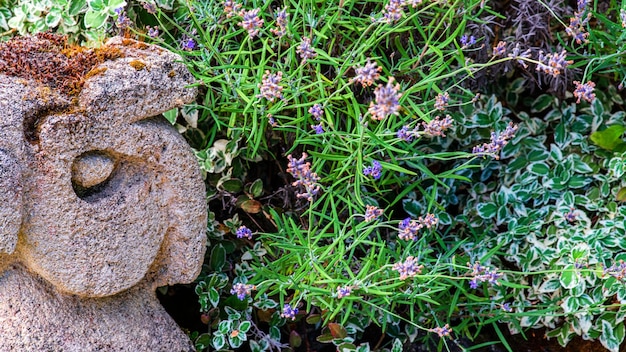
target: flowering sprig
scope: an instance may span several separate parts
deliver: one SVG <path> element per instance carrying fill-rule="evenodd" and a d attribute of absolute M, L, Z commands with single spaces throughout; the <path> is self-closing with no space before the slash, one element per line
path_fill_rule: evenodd
<path fill-rule="evenodd" d="M 571 223 L 575 222 L 577 219 L 576 212 L 575 214 L 575 209 L 571 208 L 569 212 L 565 213 L 564 216 L 565 220 Z"/>
<path fill-rule="evenodd" d="M 363 169 L 363 175 L 366 176 L 370 176 L 374 178 L 375 180 L 379 179 L 382 173 L 382 166 L 379 161 L 373 160 L 371 166 L 368 166 Z"/>
<path fill-rule="evenodd" d="M 336 295 L 338 299 L 340 299 L 348 296 L 352 293 L 353 287 L 351 286 L 339 286 L 338 288 L 337 286 L 337 291 Z"/>
<path fill-rule="evenodd" d="M 242 15 L 241 10 L 242 5 L 232 0 L 227 0 L 223 2 L 223 10 L 226 15 L 227 18 L 230 18 L 236 15 Z"/>
<path fill-rule="evenodd" d="M 322 124 L 320 122 L 319 124 L 313 125 L 311 125 L 312 130 L 316 133 L 314 134 L 321 134 L 325 132 Z"/>
<path fill-rule="evenodd" d="M 371 102 L 368 110 L 373 120 L 381 120 L 390 115 L 399 115 L 399 108 L 400 110 L 399 99 L 402 95 L 402 94 L 398 92 L 400 88 L 400 84 L 393 85 L 394 79 L 393 77 L 389 77 L 387 84 L 384 86 L 380 83 L 374 92 L 375 98 L 375 103 Z"/>
<path fill-rule="evenodd" d="M 493 56 L 496 57 L 504 56 L 506 53 L 506 47 L 507 43 L 503 41 L 501 41 L 494 47 L 493 48 Z"/>
<path fill-rule="evenodd" d="M 185 35 L 183 35 L 183 36 L 181 39 L 181 46 L 183 50 L 187 51 L 191 51 L 195 50 L 196 46 L 196 41 L 195 43 L 194 39 L 189 36 Z"/>
<path fill-rule="evenodd" d="M 260 28 L 263 26 L 264 20 L 259 18 L 258 15 L 260 9 L 256 8 L 258 9 L 254 9 L 246 11 L 242 11 L 242 17 L 243 17 L 242 21 L 237 24 L 242 27 L 247 31 L 250 38 L 253 38 L 258 35 Z"/>
<path fill-rule="evenodd" d="M 489 154 L 493 155 L 496 160 L 500 159 L 499 158 L 499 154 L 502 149 L 514 135 L 518 128 L 518 126 L 511 123 L 509 123 L 504 132 L 497 136 L 495 132 L 491 132 L 491 139 L 490 143 L 485 143 L 480 146 L 475 146 L 472 151 L 472 153 L 484 156 L 484 155 Z"/>
<path fill-rule="evenodd" d="M 561 53 L 553 53 L 545 55 L 544 56 L 543 51 L 539 52 L 538 62 L 536 70 L 538 71 L 542 71 L 547 74 L 551 75 L 556 78 L 568 65 L 574 62 L 571 60 L 566 60 L 566 56 L 567 52 L 563 49 Z"/>
<path fill-rule="evenodd" d="M 508 57 L 512 58 L 514 60 L 523 67 L 526 68 L 529 66 L 525 63 L 524 59 L 529 59 L 531 55 L 531 51 L 532 50 L 528 49 L 522 52 L 519 43 L 516 43 L 516 46 L 510 51 L 512 52 L 508 54 Z"/>
<path fill-rule="evenodd" d="M 288 13 L 286 12 L 286 8 L 282 9 L 276 13 L 275 22 L 277 28 L 270 29 L 271 32 L 279 38 L 285 35 L 287 32 L 286 25 L 287 27 L 287 21 Z"/>
<path fill-rule="evenodd" d="M 237 283 L 232 286 L 232 288 L 230 292 L 232 294 L 236 294 L 238 299 L 243 301 L 246 297 L 247 296 L 251 295 L 252 290 L 256 290 L 256 286 L 247 284 L 239 283 Z"/>
<path fill-rule="evenodd" d="M 576 85 L 576 89 L 574 91 L 574 95 L 577 99 L 576 103 L 580 103 L 581 99 L 582 99 L 590 103 L 596 98 L 595 93 L 593 93 L 595 85 L 591 80 L 584 84 L 578 81 L 572 82 Z"/>
<path fill-rule="evenodd" d="M 301 64 L 305 64 L 308 60 L 313 58 L 317 56 L 317 55 L 311 46 L 311 39 L 307 37 L 303 37 L 301 42 L 296 51 L 300 57 L 301 59 Z"/>
<path fill-rule="evenodd" d="M 427 137 L 445 137 L 445 131 L 449 129 L 452 125 L 453 121 L 450 115 L 446 115 L 442 120 L 440 116 L 437 116 L 428 122 L 421 122 L 424 130 L 420 132 L 419 125 L 412 128 L 408 125 L 404 125 L 396 134 L 397 138 L 410 142 L 416 137 L 421 134 Z"/>
<path fill-rule="evenodd" d="M 440 119 L 438 115 L 428 123 L 422 122 L 424 129 L 424 135 L 431 137 L 440 136 L 445 137 L 445 131 L 452 126 L 452 119 L 450 115 L 446 115 L 444 119 Z"/>
<path fill-rule="evenodd" d="M 383 214 L 383 209 L 381 209 L 375 206 L 370 205 L 366 205 L 366 209 L 364 219 L 365 222 L 368 222 L 378 218 L 379 217 Z"/>
<path fill-rule="evenodd" d="M 389 0 L 389 3 L 384 7 L 382 21 L 386 23 L 391 24 L 401 19 L 404 13 L 405 0 Z"/>
<path fill-rule="evenodd" d="M 147 34 L 150 38 L 157 38 L 159 35 L 159 31 L 158 26 L 150 27 L 151 26 L 146 26 Z"/>
<path fill-rule="evenodd" d="M 607 268 L 605 267 L 603 270 L 603 276 L 609 275 L 617 279 L 617 280 L 621 280 L 625 278 L 626 276 L 626 262 L 623 261 L 625 260 L 619 260 L 619 262 L 615 264 L 614 264 Z"/>
<path fill-rule="evenodd" d="M 476 39 L 473 35 L 471 36 L 467 36 L 469 35 L 465 34 L 463 35 L 462 35 L 459 41 L 462 46 L 462 49 L 464 49 L 475 44 L 476 44 Z"/>
<path fill-rule="evenodd" d="M 419 230 L 425 227 L 429 229 L 436 226 L 439 220 L 432 214 L 428 214 L 424 217 L 420 217 L 416 220 L 412 220 L 411 218 L 406 218 L 400 222 L 399 227 L 399 232 L 398 237 L 403 240 L 416 240 Z"/>
<path fill-rule="evenodd" d="M 316 103 L 310 108 L 309 108 L 308 112 L 317 120 L 319 121 L 323 115 L 324 113 L 324 111 L 321 105 Z"/>
<path fill-rule="evenodd" d="M 442 111 L 448 106 L 449 101 L 450 97 L 448 92 L 444 92 L 446 93 L 441 93 L 437 95 L 436 100 L 434 105 L 435 109 Z"/>
<path fill-rule="evenodd" d="M 482 266 L 477 262 L 473 264 L 467 263 L 471 271 L 470 275 L 474 277 L 470 280 L 470 288 L 474 289 L 478 289 L 478 284 L 484 282 L 488 282 L 492 284 L 498 284 L 497 280 L 501 278 L 502 274 L 497 272 L 497 269 L 493 269 Z"/>
<path fill-rule="evenodd" d="M 430 330 L 430 331 L 435 333 L 440 337 L 442 337 L 449 336 L 452 331 L 449 325 L 450 324 L 446 324 L 442 327 L 436 327 Z"/>
<path fill-rule="evenodd" d="M 416 127 L 412 128 L 408 125 L 404 125 L 400 130 L 398 130 L 396 134 L 397 138 L 401 139 L 405 141 L 410 142 L 419 134 L 419 126 L 414 126 Z"/>
<path fill-rule="evenodd" d="M 119 7 L 114 10 L 117 16 L 116 22 L 115 23 L 116 27 L 120 28 L 120 29 L 124 30 L 132 26 L 133 22 L 130 20 L 125 11 L 123 7 Z"/>
<path fill-rule="evenodd" d="M 570 22 L 569 26 L 565 29 L 567 34 L 571 36 L 576 42 L 578 44 L 584 43 L 588 42 L 588 38 L 589 34 L 585 31 L 585 27 L 591 17 L 591 12 L 584 16 L 585 11 L 589 1 L 581 0 L 577 1 L 577 11 L 574 12 L 574 17 L 570 18 Z"/>
<path fill-rule="evenodd" d="M 298 308 L 292 307 L 288 304 L 284 304 L 283 310 L 280 316 L 286 319 L 294 321 L 298 312 Z"/>
<path fill-rule="evenodd" d="M 353 79 L 354 82 L 359 83 L 364 87 L 371 86 L 374 82 L 380 78 L 380 73 L 383 68 L 378 66 L 376 62 L 371 62 L 369 58 L 366 61 L 365 67 L 358 65 L 354 68 L 356 75 Z"/>
<path fill-rule="evenodd" d="M 157 8 L 156 4 L 155 4 L 151 2 L 144 2 L 143 1 L 142 6 L 148 13 L 153 15 L 157 13 L 158 8 Z"/>
<path fill-rule="evenodd" d="M 237 229 L 236 234 L 237 238 L 246 238 L 250 240 L 252 239 L 252 231 L 248 228 L 245 226 L 241 226 Z"/>
<path fill-rule="evenodd" d="M 273 102 L 275 98 L 284 98 L 282 93 L 283 87 L 279 85 L 282 78 L 282 70 L 275 74 L 272 73 L 268 70 L 266 70 L 262 78 L 262 83 L 258 85 L 260 92 L 256 97 L 265 97 L 268 101 Z"/>
<path fill-rule="evenodd" d="M 394 270 L 399 272 L 400 276 L 399 280 L 404 280 L 410 277 L 413 277 L 417 275 L 421 274 L 424 267 L 423 265 L 418 265 L 418 259 L 410 255 L 404 262 L 395 263 L 392 268 Z"/>
<path fill-rule="evenodd" d="M 309 156 L 305 153 L 303 153 L 300 159 L 296 159 L 289 155 L 287 157 L 289 161 L 287 171 L 295 177 L 296 181 L 291 185 L 296 186 L 302 186 L 305 188 L 305 192 L 296 194 L 297 197 L 301 198 L 305 198 L 309 201 L 312 201 L 314 196 L 319 192 L 320 187 L 317 183 L 320 179 L 315 172 L 310 171 L 310 163 L 304 160 Z"/>

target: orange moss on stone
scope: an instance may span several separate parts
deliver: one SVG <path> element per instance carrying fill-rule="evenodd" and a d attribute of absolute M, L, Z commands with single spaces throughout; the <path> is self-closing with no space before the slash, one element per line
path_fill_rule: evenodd
<path fill-rule="evenodd" d="M 89 79 L 89 78 L 97 75 L 106 71 L 108 69 L 105 67 L 98 67 L 91 69 L 84 77 L 85 80 Z"/>
<path fill-rule="evenodd" d="M 11 76 L 34 80 L 44 85 L 68 95 L 77 95 L 82 89 L 85 79 L 103 71 L 93 73 L 89 75 L 93 68 L 105 61 L 123 57 L 123 53 L 116 47 L 105 46 L 94 49 L 68 44 L 66 36 L 49 33 L 40 33 L 35 36 L 21 37 L 16 37 L 6 42 L 0 43 L 0 73 Z"/>
<path fill-rule="evenodd" d="M 139 60 L 133 60 L 129 62 L 129 65 L 133 67 L 135 70 L 139 71 L 144 69 L 145 67 L 146 69 L 146 64 L 143 62 Z"/>

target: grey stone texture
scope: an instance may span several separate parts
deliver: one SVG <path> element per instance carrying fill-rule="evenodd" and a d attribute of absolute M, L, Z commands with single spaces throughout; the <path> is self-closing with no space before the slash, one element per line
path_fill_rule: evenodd
<path fill-rule="evenodd" d="M 205 236 L 207 216 L 204 184 L 194 155 L 182 137 L 158 114 L 193 100 L 196 94 L 193 78 L 182 63 L 180 57 L 161 48 L 114 37 L 104 45 L 119 47 L 124 57 L 103 62 L 86 81 L 78 96 L 73 99 L 30 80 L 0 75 L 0 271 L 0 351 L 193 351 L 192 343 L 161 307 L 154 291 L 159 286 L 193 281 L 200 271 L 206 247 Z"/>

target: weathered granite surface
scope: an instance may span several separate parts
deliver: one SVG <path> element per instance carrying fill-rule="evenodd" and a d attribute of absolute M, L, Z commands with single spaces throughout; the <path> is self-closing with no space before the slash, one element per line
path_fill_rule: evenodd
<path fill-rule="evenodd" d="M 187 87 L 194 81 L 178 56 L 163 49 L 126 39 L 112 38 L 105 46 L 120 49 L 120 57 L 99 63 L 84 77 L 84 84 L 71 95 L 33 80 L 0 74 L 0 302 L 0 351 L 192 351 L 192 343 L 159 304 L 154 291 L 159 285 L 192 282 L 200 271 L 205 250 L 206 209 L 204 185 L 194 156 L 184 140 L 163 118 L 156 115 L 192 100 L 197 90 Z"/>

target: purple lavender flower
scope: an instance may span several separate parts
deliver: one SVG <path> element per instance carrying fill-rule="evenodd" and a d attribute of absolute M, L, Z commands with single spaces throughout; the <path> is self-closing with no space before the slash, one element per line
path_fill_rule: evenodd
<path fill-rule="evenodd" d="M 398 237 L 403 240 L 416 240 L 419 230 L 425 227 L 429 229 L 433 228 L 437 225 L 438 221 L 434 214 L 428 214 L 424 217 L 420 217 L 416 220 L 412 220 L 411 218 L 406 218 L 399 223 L 399 230 Z"/>
<path fill-rule="evenodd" d="M 157 6 L 153 3 L 149 2 L 144 2 L 143 1 L 142 6 L 149 14 L 156 14 L 157 10 Z"/>
<path fill-rule="evenodd" d="M 256 290 L 256 286 L 247 284 L 239 283 L 235 283 L 237 284 L 234 284 L 230 292 L 232 294 L 236 294 L 238 299 L 243 301 L 246 297 L 250 295 L 252 290 Z"/>
<path fill-rule="evenodd" d="M 573 94 L 577 99 L 576 103 L 580 103 L 581 99 L 582 99 L 590 103 L 594 100 L 596 96 L 593 92 L 594 91 L 595 83 L 590 81 L 584 84 L 578 81 L 572 82 L 577 86 Z"/>
<path fill-rule="evenodd" d="M 412 220 L 411 218 L 406 218 L 400 222 L 399 226 L 399 230 L 398 237 L 402 240 L 417 240 L 418 231 L 424 226 L 420 222 L 416 220 Z"/>
<path fill-rule="evenodd" d="M 354 68 L 356 75 L 353 80 L 358 83 L 361 83 L 362 86 L 365 87 L 372 85 L 375 81 L 379 79 L 380 75 L 379 73 L 382 69 L 382 67 L 379 67 L 376 62 L 371 62 L 369 58 L 367 58 L 365 66 L 361 67 L 360 65 Z"/>
<path fill-rule="evenodd" d="M 497 280 L 501 278 L 503 274 L 497 273 L 497 269 L 491 269 L 487 267 L 484 267 L 477 262 L 473 264 L 467 263 L 471 271 L 470 275 L 474 277 L 470 281 L 470 288 L 477 289 L 479 283 L 488 282 L 491 284 L 498 284 Z"/>
<path fill-rule="evenodd" d="M 289 304 L 285 304 L 283 308 L 283 311 L 280 316 L 286 319 L 295 320 L 296 316 L 298 313 L 298 308 L 292 308 Z"/>
<path fill-rule="evenodd" d="M 511 304 L 507 302 L 503 304 L 502 304 L 501 308 L 504 312 L 508 312 L 508 313 L 512 312 L 513 309 L 512 308 L 510 305 Z"/>
<path fill-rule="evenodd" d="M 570 223 L 572 223 L 576 221 L 577 217 L 575 213 L 575 210 L 572 208 L 570 211 L 564 214 L 564 218 Z"/>
<path fill-rule="evenodd" d="M 504 56 L 506 53 L 506 49 L 507 43 L 504 41 L 499 41 L 495 47 L 493 47 L 493 51 L 492 52 L 494 57 Z"/>
<path fill-rule="evenodd" d="M 272 114 L 267 114 L 268 122 L 272 127 L 276 127 L 278 125 L 276 120 L 275 119 Z"/>
<path fill-rule="evenodd" d="M 620 12 L 620 16 L 621 24 L 623 28 L 626 28 L 626 11 L 625 9 L 621 9 Z"/>
<path fill-rule="evenodd" d="M 423 0 L 406 0 L 405 3 L 407 5 L 411 5 L 411 7 L 415 8 L 422 3 Z"/>
<path fill-rule="evenodd" d="M 311 39 L 307 37 L 303 37 L 301 42 L 296 51 L 300 57 L 301 59 L 301 64 L 305 64 L 307 60 L 311 59 L 317 56 L 315 52 L 311 47 Z"/>
<path fill-rule="evenodd" d="M 366 209 L 364 219 L 365 222 L 368 222 L 378 218 L 379 217 L 383 214 L 383 210 L 375 206 L 370 205 L 366 205 Z"/>
<path fill-rule="evenodd" d="M 273 102 L 275 98 L 283 98 L 282 92 L 283 88 L 280 84 L 282 77 L 282 70 L 275 74 L 270 73 L 270 71 L 266 70 L 262 78 L 262 83 L 258 85 L 260 92 L 260 94 L 256 96 L 266 98 L 268 101 Z"/>
<path fill-rule="evenodd" d="M 186 51 L 191 51 L 195 49 L 196 47 L 196 42 L 191 38 L 185 35 L 182 39 L 181 42 L 182 49 Z"/>
<path fill-rule="evenodd" d="M 247 11 L 244 10 L 242 16 L 243 20 L 237 24 L 245 29 L 246 29 L 250 38 L 254 38 L 259 32 L 259 29 L 263 26 L 264 20 L 259 18 L 258 15 L 260 9 L 254 9 Z"/>
<path fill-rule="evenodd" d="M 123 7 L 119 7 L 121 8 L 117 8 L 113 11 L 117 14 L 118 17 L 116 21 L 116 27 L 117 27 L 123 30 L 128 28 L 132 25 L 132 21 L 128 18 L 125 12 Z"/>
<path fill-rule="evenodd" d="M 507 43 L 503 41 L 501 41 L 494 47 L 493 48 L 493 56 L 495 57 L 504 56 L 506 53 L 506 45 Z"/>
<path fill-rule="evenodd" d="M 476 44 L 476 38 L 473 36 L 469 36 L 466 34 L 465 34 L 460 38 L 460 42 L 462 46 L 462 48 L 465 48 L 473 45 Z"/>
<path fill-rule="evenodd" d="M 531 50 L 529 49 L 525 50 L 527 51 L 521 52 L 521 51 L 519 43 L 516 43 L 516 45 L 508 56 L 509 57 L 513 59 L 523 67 L 526 68 L 529 66 L 525 63 L 524 59 L 529 59 L 531 55 Z"/>
<path fill-rule="evenodd" d="M 436 218 L 434 214 L 425 214 L 425 217 L 419 217 L 418 220 L 422 225 L 428 229 L 432 229 L 431 228 L 436 226 L 438 222 L 438 218 Z"/>
<path fill-rule="evenodd" d="M 450 115 L 446 115 L 446 116 L 442 121 L 438 115 L 428 123 L 422 122 L 422 124 L 424 127 L 424 135 L 431 137 L 439 136 L 446 137 L 444 132 L 452 126 L 452 119 Z"/>
<path fill-rule="evenodd" d="M 245 226 L 241 226 L 237 229 L 236 234 L 237 238 L 246 238 L 250 240 L 252 239 L 252 231 L 248 228 Z"/>
<path fill-rule="evenodd" d="M 157 26 L 152 27 L 148 26 L 146 27 L 147 31 L 147 35 L 151 38 L 157 38 L 159 35 L 159 30 Z"/>
<path fill-rule="evenodd" d="M 405 0 L 389 0 L 389 3 L 385 7 L 383 11 L 383 20 L 381 21 L 391 24 L 401 19 L 404 12 Z"/>
<path fill-rule="evenodd" d="M 337 287 L 337 298 L 340 299 L 350 295 L 352 291 L 353 288 L 350 286 L 346 286 L 342 287 L 341 286 Z"/>
<path fill-rule="evenodd" d="M 450 328 L 448 324 L 447 324 L 443 327 L 436 327 L 430 330 L 435 333 L 440 337 L 442 337 L 449 336 L 452 330 Z"/>
<path fill-rule="evenodd" d="M 617 280 L 621 280 L 625 278 L 626 276 L 626 264 L 623 260 L 619 260 L 618 264 L 614 264 L 609 267 L 604 269 L 603 272 L 603 276 L 609 275 L 617 279 Z"/>
<path fill-rule="evenodd" d="M 287 19 L 288 15 L 286 11 L 286 8 L 284 8 L 277 12 L 275 19 L 276 21 L 276 26 L 279 28 L 271 29 L 270 30 L 272 33 L 280 38 L 280 37 L 284 36 L 287 32 L 286 25 L 287 27 Z"/>
<path fill-rule="evenodd" d="M 475 146 L 472 151 L 472 153 L 480 155 L 492 154 L 497 161 L 499 158 L 499 154 L 502 149 L 514 135 L 518 128 L 518 126 L 511 123 L 510 122 L 505 131 L 498 135 L 494 132 L 491 133 L 491 139 L 490 143 L 485 143 L 480 146 Z"/>
<path fill-rule="evenodd" d="M 591 17 L 591 13 L 588 13 L 587 16 L 583 16 L 584 12 L 584 8 L 574 13 L 574 17 L 570 18 L 570 23 L 568 27 L 566 27 L 566 33 L 575 39 L 576 43 L 579 44 L 588 42 L 587 37 L 590 35 L 586 31 L 585 27 Z"/>
<path fill-rule="evenodd" d="M 410 255 L 404 262 L 398 262 L 393 265 L 392 269 L 396 271 L 400 274 L 400 280 L 404 280 L 410 277 L 413 277 L 417 275 L 421 274 L 422 270 L 425 267 L 422 265 L 418 265 L 418 259 Z"/>
<path fill-rule="evenodd" d="M 396 134 L 397 138 L 410 142 L 417 136 L 419 129 L 418 125 L 414 128 L 412 130 L 409 125 L 405 125 L 399 130 L 398 130 Z"/>
<path fill-rule="evenodd" d="M 385 87 L 380 83 L 374 92 L 375 96 L 375 103 L 371 102 L 368 110 L 374 120 L 381 120 L 390 115 L 399 115 L 399 108 L 400 110 L 399 99 L 403 94 L 397 92 L 401 89 L 399 84 L 393 85 L 394 77 L 390 77 Z"/>
<path fill-rule="evenodd" d="M 382 168 L 381 164 L 377 161 L 373 160 L 371 166 L 368 166 L 363 169 L 363 175 L 366 176 L 370 176 L 374 178 L 376 180 L 380 178 L 382 172 Z"/>
<path fill-rule="evenodd" d="M 312 201 L 314 196 L 318 193 L 320 187 L 317 183 L 319 179 L 318 175 L 310 170 L 310 163 L 305 161 L 308 155 L 303 152 L 301 159 L 296 159 L 289 155 L 287 157 L 289 161 L 287 171 L 294 176 L 297 180 L 291 185 L 296 186 L 303 186 L 306 192 L 295 195 L 300 198 L 305 198 L 309 201 Z"/>
<path fill-rule="evenodd" d="M 321 105 L 316 103 L 307 111 L 311 114 L 312 114 L 315 119 L 319 121 L 322 116 L 323 116 L 324 112 L 324 111 Z"/>
<path fill-rule="evenodd" d="M 450 97 L 448 92 L 446 92 L 442 94 L 441 93 L 436 97 L 436 101 L 434 107 L 438 110 L 443 111 L 448 105 Z"/>
<path fill-rule="evenodd" d="M 560 73 L 563 70 L 570 64 L 574 62 L 571 60 L 565 60 L 567 52 L 563 49 L 561 53 L 553 53 L 544 55 L 542 51 L 539 52 L 538 62 L 536 70 L 538 71 L 542 71 L 547 74 L 549 74 L 556 78 Z"/>
<path fill-rule="evenodd" d="M 316 134 L 320 134 L 324 133 L 324 129 L 321 123 L 316 125 L 311 125 L 311 127 L 314 131 Z"/>
<path fill-rule="evenodd" d="M 226 16 L 228 18 L 232 17 L 240 13 L 242 5 L 232 0 L 225 0 L 223 4 L 223 9 Z"/>

